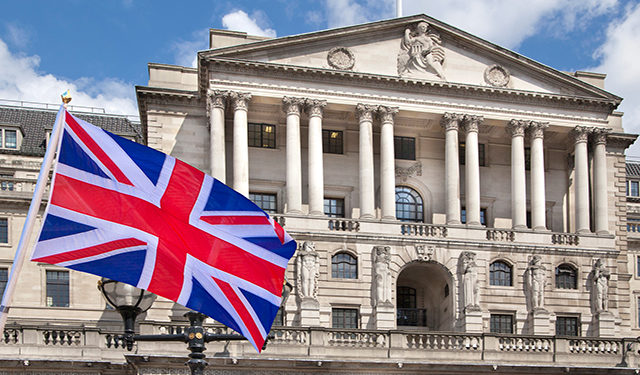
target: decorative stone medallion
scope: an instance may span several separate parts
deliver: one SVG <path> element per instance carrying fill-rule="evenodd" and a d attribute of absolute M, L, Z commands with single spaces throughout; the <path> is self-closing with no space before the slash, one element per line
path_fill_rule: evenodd
<path fill-rule="evenodd" d="M 355 58 L 352 52 L 348 48 L 344 47 L 335 47 L 328 52 L 327 57 L 327 61 L 329 65 L 333 68 L 343 70 L 351 70 L 355 63 Z"/>
<path fill-rule="evenodd" d="M 492 86 L 499 87 L 506 87 L 510 80 L 510 74 L 507 69 L 501 66 L 497 65 L 492 65 L 485 70 L 484 77 L 486 83 Z"/>

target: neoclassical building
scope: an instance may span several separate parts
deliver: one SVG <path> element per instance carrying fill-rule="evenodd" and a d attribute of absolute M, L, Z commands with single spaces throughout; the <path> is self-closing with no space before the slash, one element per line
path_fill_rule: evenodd
<path fill-rule="evenodd" d="M 299 250 L 288 266 L 287 277 L 293 288 L 277 319 L 267 349 L 258 356 L 247 342 L 208 343 L 210 373 L 330 373 L 334 374 L 443 373 L 634 373 L 639 366 L 640 297 L 637 293 L 640 252 L 631 232 L 639 232 L 627 212 L 633 212 L 640 173 L 625 163 L 624 151 L 637 137 L 623 132 L 622 113 L 615 111 L 622 99 L 605 90 L 605 74 L 585 72 L 563 73 L 424 15 L 420 15 L 273 39 L 220 30 L 210 30 L 210 50 L 198 52 L 198 69 L 150 63 L 148 85 L 136 87 L 144 143 L 198 167 L 252 199 L 270 214 L 299 242 Z M 186 373 L 184 344 L 138 343 L 130 353 L 114 345 L 110 338 L 119 328 L 119 317 L 100 303 L 76 303 L 66 309 L 80 315 L 72 319 L 56 310 L 55 327 L 75 322 L 79 327 L 59 352 L 53 349 L 36 323 L 29 332 L 16 316 L 1 351 L 24 361 L 40 348 L 47 349 L 35 364 L 56 372 L 78 354 L 97 373 L 125 371 L 143 374 Z M 160 299 L 139 323 L 141 333 L 179 332 L 185 324 L 182 307 Z M 87 287 L 94 278 L 73 273 Z M 210 331 L 226 331 L 213 322 L 208 322 Z M 11 363 L 7 358 L 1 365 L 9 370 Z M 24 362 L 14 367 L 27 372 Z"/>

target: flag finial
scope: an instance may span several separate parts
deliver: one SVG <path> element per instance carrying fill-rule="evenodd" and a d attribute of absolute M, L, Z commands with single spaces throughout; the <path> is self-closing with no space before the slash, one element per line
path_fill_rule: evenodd
<path fill-rule="evenodd" d="M 66 106 L 72 99 L 69 88 L 61 95 L 62 102 L 64 103 L 65 109 L 66 107 Z"/>

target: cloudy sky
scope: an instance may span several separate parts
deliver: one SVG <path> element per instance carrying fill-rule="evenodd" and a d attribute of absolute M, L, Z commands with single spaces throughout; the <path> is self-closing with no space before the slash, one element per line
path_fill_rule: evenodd
<path fill-rule="evenodd" d="M 200 1 L 184 2 L 161 0 L 60 1 L 32 0 L 4 2 L 0 16 L 0 99 L 58 103 L 61 91 L 71 88 L 74 95 L 73 104 L 106 108 L 107 112 L 137 115 L 134 85 L 146 85 L 148 78 L 146 63 L 153 62 L 192 66 L 196 51 L 206 49 L 208 28 L 215 28 L 245 31 L 252 34 L 278 37 L 395 17 L 395 0 L 327 0 L 305 1 L 273 0 Z M 426 14 L 560 70 L 567 71 L 583 70 L 607 73 L 606 89 L 625 98 L 619 109 L 625 112 L 624 127 L 628 131 L 640 134 L 640 0 L 403 0 L 403 15 Z M 630 156 L 640 157 L 640 144 L 635 144 L 629 152 Z"/>

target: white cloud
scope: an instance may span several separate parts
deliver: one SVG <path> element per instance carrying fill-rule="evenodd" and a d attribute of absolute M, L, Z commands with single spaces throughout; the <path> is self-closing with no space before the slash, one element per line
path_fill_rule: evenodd
<path fill-rule="evenodd" d="M 17 48 L 22 49 L 26 48 L 30 41 L 31 37 L 31 32 L 25 28 L 15 23 L 5 23 L 6 35 L 6 40 Z"/>
<path fill-rule="evenodd" d="M 0 98 L 4 99 L 51 103 L 60 103 L 60 94 L 66 90 L 71 89 L 73 100 L 72 105 L 103 108 L 109 113 L 117 114 L 134 115 L 138 114 L 133 85 L 124 82 L 116 79 L 107 79 L 99 81 L 91 78 L 84 78 L 73 81 L 66 80 L 38 71 L 41 59 L 36 55 L 30 56 L 14 54 L 9 49 L 6 43 L 0 39 Z"/>
<path fill-rule="evenodd" d="M 191 40 L 181 40 L 173 43 L 171 48 L 175 51 L 175 64 L 182 66 L 197 67 L 197 52 L 201 50 L 205 50 L 209 48 L 208 37 L 209 39 L 209 34 L 208 29 L 205 29 L 193 32 Z"/>
<path fill-rule="evenodd" d="M 609 25 L 606 35 L 606 39 L 602 46 L 597 50 L 594 57 L 598 58 L 601 62 L 599 66 L 587 68 L 587 70 L 606 73 L 605 88 L 609 91 L 624 98 L 619 110 L 624 111 L 623 124 L 626 132 L 640 133 L 640 93 L 638 89 L 640 85 L 640 66 L 638 62 L 638 52 L 636 48 L 640 45 L 640 3 L 626 8 L 623 17 Z M 640 145 L 637 141 L 628 151 L 628 155 L 640 158 Z"/>
<path fill-rule="evenodd" d="M 241 10 L 238 10 L 227 14 L 222 17 L 222 23 L 225 28 L 229 30 L 245 32 L 250 35 L 272 37 L 276 37 L 276 30 L 269 28 L 263 28 L 258 24 L 266 24 L 266 17 L 262 12 L 254 13 L 251 17 L 245 12 Z"/>
<path fill-rule="evenodd" d="M 359 2 L 351 0 L 326 0 L 327 26 L 331 28 L 346 26 L 389 18 L 394 16 L 393 12 L 395 1 L 391 0 L 378 1 L 368 0 L 363 2 Z"/>

